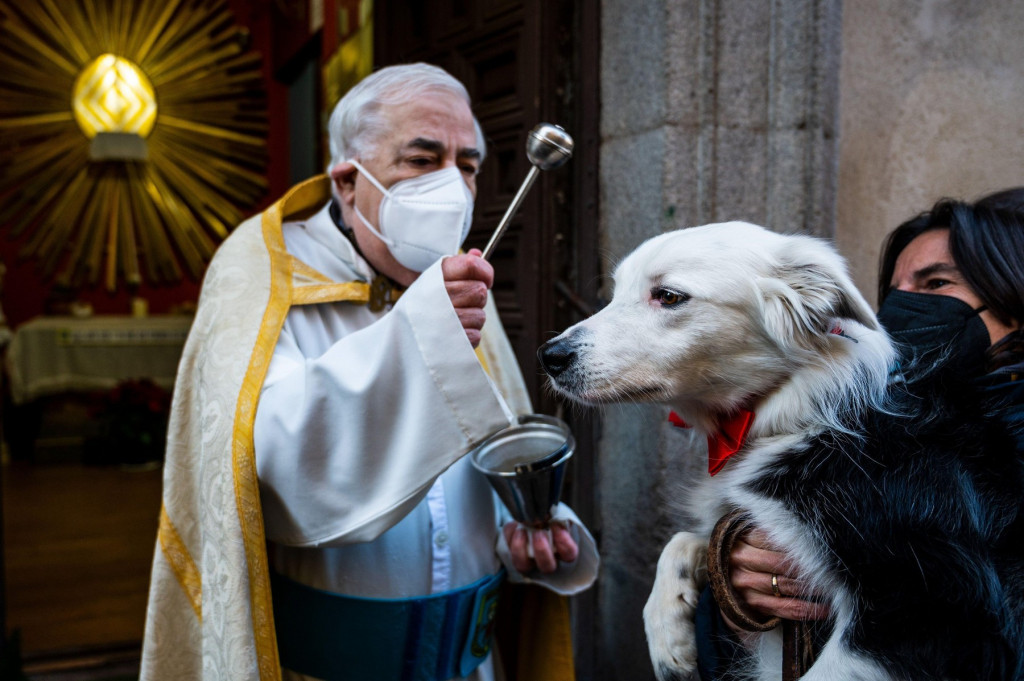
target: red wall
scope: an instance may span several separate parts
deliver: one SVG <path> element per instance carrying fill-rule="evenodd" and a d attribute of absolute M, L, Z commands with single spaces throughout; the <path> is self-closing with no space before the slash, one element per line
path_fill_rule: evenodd
<path fill-rule="evenodd" d="M 287 87 L 273 78 L 271 53 L 273 24 L 270 9 L 271 3 L 259 0 L 227 0 L 237 23 L 248 28 L 252 38 L 251 48 L 262 54 L 265 85 L 268 96 L 269 131 L 268 142 L 269 161 L 268 170 L 269 192 L 254 212 L 258 212 L 286 190 L 288 181 L 287 113 Z M 0 257 L 7 268 L 0 300 L 9 325 L 13 327 L 43 312 L 44 304 L 52 289 L 52 282 L 43 279 L 34 261 L 19 261 L 17 253 L 27 236 L 12 241 L 6 234 L 0 240 Z M 186 274 L 183 283 L 172 286 L 152 286 L 145 284 L 139 287 L 138 294 L 149 301 L 149 311 L 155 314 L 168 312 L 171 307 L 184 302 L 197 300 L 200 282 L 189 280 Z M 122 285 L 119 291 L 111 295 L 100 282 L 78 292 L 77 299 L 90 303 L 97 314 L 127 314 L 130 310 L 129 294 Z"/>

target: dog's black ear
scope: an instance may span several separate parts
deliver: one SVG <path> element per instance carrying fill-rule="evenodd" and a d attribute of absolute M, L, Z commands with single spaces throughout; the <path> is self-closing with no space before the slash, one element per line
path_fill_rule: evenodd
<path fill-rule="evenodd" d="M 838 258 L 834 256 L 836 262 L 782 263 L 776 272 L 776 276 L 761 279 L 759 283 L 765 301 L 765 324 L 777 337 L 803 341 L 829 333 L 833 328 L 837 319 L 851 319 L 873 330 L 879 327 L 873 311 L 852 282 Z"/>

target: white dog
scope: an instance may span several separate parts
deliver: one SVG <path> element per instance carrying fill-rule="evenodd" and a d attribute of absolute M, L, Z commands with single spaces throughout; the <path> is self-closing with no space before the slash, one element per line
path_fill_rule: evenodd
<path fill-rule="evenodd" d="M 749 433 L 738 453 L 689 493 L 688 504 L 700 524 L 695 533 L 678 533 L 663 552 L 644 618 L 654 668 L 660 679 L 681 678 L 696 665 L 692 617 L 702 584 L 709 531 L 723 514 L 741 508 L 790 556 L 814 593 L 826 594 L 835 626 L 806 678 L 816 681 L 895 679 L 1018 678 L 1022 667 L 1021 591 L 1011 574 L 1022 574 L 1019 548 L 994 561 L 985 548 L 999 542 L 1005 528 L 964 518 L 992 503 L 983 493 L 989 473 L 984 451 L 973 452 L 971 462 L 963 462 L 963 441 L 1013 447 L 978 414 L 947 425 L 952 419 L 933 418 L 936 395 L 920 396 L 889 380 L 896 353 L 866 301 L 853 285 L 841 258 L 827 242 L 806 236 L 780 235 L 747 223 L 733 222 L 681 230 L 652 238 L 627 257 L 616 270 L 614 298 L 606 308 L 547 343 L 538 354 L 557 391 L 586 405 L 620 401 L 652 401 L 667 404 L 691 426 L 713 437 L 726 419 L 750 411 Z M 760 635 L 760 669 L 748 670 L 756 678 L 779 677 L 781 636 L 777 630 Z M 998 502 L 1019 507 L 1021 487 L 1015 483 Z"/>

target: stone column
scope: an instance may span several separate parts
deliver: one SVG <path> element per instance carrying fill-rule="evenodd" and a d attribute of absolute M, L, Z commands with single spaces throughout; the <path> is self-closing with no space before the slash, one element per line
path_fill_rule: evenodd
<path fill-rule="evenodd" d="M 644 239 L 672 229 L 734 219 L 750 220 L 779 231 L 831 235 L 834 230 L 839 37 L 841 18 L 840 0 L 604 0 L 602 4 L 601 209 L 600 232 L 605 274 Z M 707 475 L 704 444 L 666 423 L 667 409 L 653 406 L 627 405 L 605 408 L 597 465 L 599 522 L 604 563 L 597 593 L 596 679 L 640 681 L 652 677 L 642 625 L 642 611 L 662 546 L 673 532 L 687 525 L 678 508 L 692 475 Z"/>

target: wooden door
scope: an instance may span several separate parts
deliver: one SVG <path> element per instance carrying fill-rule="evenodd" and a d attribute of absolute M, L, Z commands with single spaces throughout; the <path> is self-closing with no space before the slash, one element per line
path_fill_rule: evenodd
<path fill-rule="evenodd" d="M 540 121 L 561 125 L 573 136 L 576 146 L 573 158 L 563 168 L 542 172 L 491 258 L 497 274 L 493 292 L 506 330 L 517 354 L 536 409 L 551 414 L 559 409 L 555 398 L 545 389 L 536 356 L 537 347 L 578 317 L 568 291 L 580 291 L 583 299 L 592 301 L 596 291 L 596 151 L 597 115 L 596 4 L 563 0 L 376 0 L 374 53 L 377 66 L 425 60 L 445 68 L 467 86 L 488 144 L 488 155 L 479 178 L 475 222 L 466 247 L 484 247 L 531 167 L 524 150 L 527 133 Z M 583 49 L 582 30 L 592 22 L 591 54 Z M 593 290 L 581 291 L 581 282 Z"/>
<path fill-rule="evenodd" d="M 600 519 L 594 508 L 594 456 L 597 425 L 594 411 L 565 407 L 546 387 L 535 353 L 542 343 L 597 308 L 600 277 L 597 249 L 599 3 L 588 0 L 375 0 L 374 62 L 379 66 L 425 60 L 443 67 L 466 85 L 488 142 L 488 154 L 479 179 L 474 225 L 466 247 L 484 247 L 531 167 L 524 150 L 528 132 L 540 122 L 562 125 L 575 141 L 573 158 L 562 168 L 542 172 L 492 256 L 495 273 L 494 295 L 505 327 L 516 352 L 536 411 L 560 416 L 568 422 L 577 440 L 577 453 L 568 471 L 564 496 L 600 542 Z M 573 598 L 577 678 L 594 678 L 597 588 Z"/>

